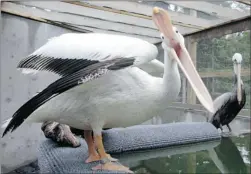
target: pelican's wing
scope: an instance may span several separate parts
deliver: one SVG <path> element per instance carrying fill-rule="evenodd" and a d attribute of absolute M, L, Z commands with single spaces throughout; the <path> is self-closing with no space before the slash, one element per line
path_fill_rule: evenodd
<path fill-rule="evenodd" d="M 114 71 L 131 66 L 135 63 L 136 59 L 132 58 L 116 58 L 118 59 L 109 60 L 101 62 L 96 63 L 89 66 L 76 72 L 66 76 L 64 76 L 51 84 L 41 92 L 39 93 L 28 101 L 15 112 L 12 118 L 6 128 L 3 134 L 3 137 L 9 130 L 13 131 L 24 122 L 25 119 L 39 107 L 51 99 L 60 94 L 68 90 L 78 86 L 83 85 L 89 81 L 93 81 L 106 74 L 110 71 Z"/>
<path fill-rule="evenodd" d="M 215 111 L 210 117 L 210 122 L 212 122 L 214 120 L 220 119 L 221 118 L 222 120 L 224 116 L 226 119 L 227 115 L 224 113 L 228 110 L 226 110 L 227 104 L 232 98 L 232 93 L 230 92 L 226 92 L 228 93 L 225 93 L 219 96 L 215 99 L 213 103 L 214 105 Z M 218 120 L 218 121 L 219 122 L 221 120 Z"/>
<path fill-rule="evenodd" d="M 164 69 L 164 64 L 160 61 L 156 59 L 153 60 L 149 62 L 147 62 L 138 66 L 139 68 L 153 76 L 159 77 L 163 77 Z"/>
<path fill-rule="evenodd" d="M 219 111 L 218 110 L 226 105 L 232 97 L 232 93 L 230 92 L 226 92 L 228 93 L 225 93 L 219 96 L 214 100 L 213 105 L 214 103 L 215 112 Z"/>
<path fill-rule="evenodd" d="M 146 41 L 136 38 L 126 36 L 96 33 L 67 33 L 51 39 L 44 45 L 24 59 L 18 64 L 18 68 L 22 69 L 24 73 L 30 73 L 40 71 L 50 71 L 58 74 L 62 76 L 70 74 L 86 67 L 90 65 L 120 57 L 127 58 L 133 57 L 136 59 L 134 65 L 140 65 L 150 61 L 157 57 L 158 51 L 156 46 Z"/>

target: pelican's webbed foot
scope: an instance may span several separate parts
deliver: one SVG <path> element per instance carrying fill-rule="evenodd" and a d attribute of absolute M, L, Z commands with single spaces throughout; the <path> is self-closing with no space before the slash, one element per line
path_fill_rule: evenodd
<path fill-rule="evenodd" d="M 129 168 L 122 165 L 118 163 L 115 163 L 110 161 L 108 162 L 103 162 L 103 163 L 96 166 L 91 169 L 94 170 L 102 170 L 115 171 L 119 171 L 129 173 L 133 173 Z"/>
<path fill-rule="evenodd" d="M 119 171 L 129 173 L 133 173 L 129 168 L 124 166 L 121 164 L 112 162 L 109 158 L 111 158 L 111 156 L 106 153 L 104 148 L 102 140 L 102 136 L 100 135 L 94 135 L 94 139 L 95 145 L 97 149 L 97 151 L 100 156 L 101 160 L 101 164 L 98 165 L 92 168 L 92 170 L 102 170 L 115 171 Z"/>

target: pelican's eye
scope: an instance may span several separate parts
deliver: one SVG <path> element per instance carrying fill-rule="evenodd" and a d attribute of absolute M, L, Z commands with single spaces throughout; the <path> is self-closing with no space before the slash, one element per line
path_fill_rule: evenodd
<path fill-rule="evenodd" d="M 165 38 L 163 34 L 161 32 L 160 36 L 163 41 Z"/>

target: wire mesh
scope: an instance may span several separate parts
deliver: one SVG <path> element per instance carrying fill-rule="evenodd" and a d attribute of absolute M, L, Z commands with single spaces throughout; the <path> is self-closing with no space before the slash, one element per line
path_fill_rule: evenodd
<path fill-rule="evenodd" d="M 235 52 L 241 53 L 243 58 L 242 65 L 242 71 L 250 70 L 250 30 L 231 34 L 218 38 L 208 39 L 202 39 L 198 42 L 197 47 L 197 56 L 196 65 L 199 72 L 211 72 L 209 76 L 203 78 L 203 80 L 208 89 L 211 94 L 213 99 L 226 92 L 231 92 L 233 89 L 233 76 L 234 74 L 232 58 Z M 243 107 L 250 109 L 250 74 L 246 74 L 242 75 L 242 81 L 243 81 L 246 93 L 246 105 Z M 215 77 L 213 72 L 233 72 L 231 75 L 225 75 L 221 77 Z M 196 103 L 199 103 L 198 99 Z"/>

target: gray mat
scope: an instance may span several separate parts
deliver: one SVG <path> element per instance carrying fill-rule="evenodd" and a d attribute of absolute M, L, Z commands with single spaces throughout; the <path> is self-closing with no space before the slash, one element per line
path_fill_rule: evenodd
<path fill-rule="evenodd" d="M 195 151 L 199 149 L 202 150 L 215 147 L 214 140 L 220 140 L 220 135 L 212 124 L 204 122 L 198 122 L 196 123 L 174 123 L 159 125 L 142 125 L 125 128 L 119 128 L 103 131 L 103 139 L 105 148 L 107 152 L 113 154 L 113 156 L 119 159 L 122 164 L 128 165 L 128 163 L 133 161 L 135 163 L 140 160 L 152 158 L 168 154 L 171 152 L 180 152 L 185 148 L 188 152 L 190 148 Z M 98 164 L 98 162 L 87 164 L 83 162 L 88 156 L 86 142 L 81 138 L 81 146 L 77 148 L 65 147 L 61 147 L 50 140 L 47 140 L 41 143 L 39 150 L 39 155 L 38 162 L 41 173 L 92 173 L 91 168 Z M 112 172 L 104 172 L 108 174 Z M 196 149 L 191 147 L 196 146 Z M 157 149 L 159 148 L 166 148 L 164 149 Z M 94 173 L 100 173 L 101 171 Z"/>

